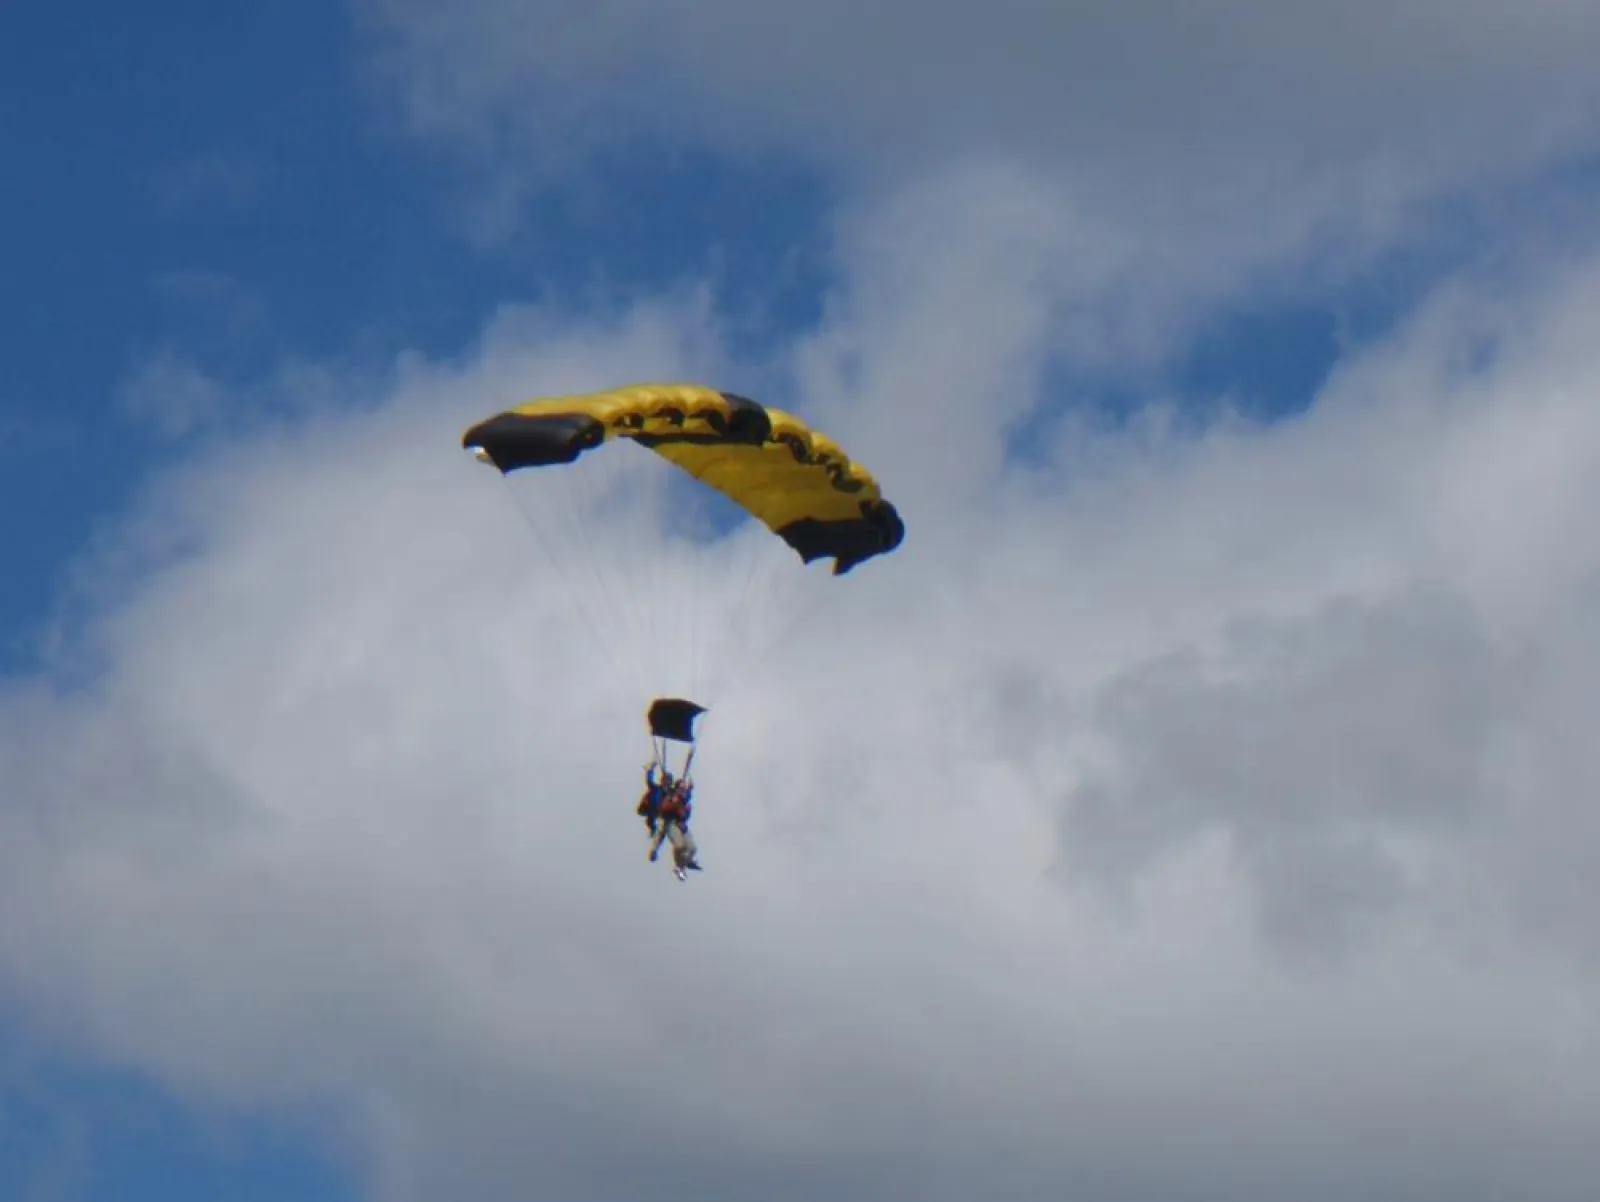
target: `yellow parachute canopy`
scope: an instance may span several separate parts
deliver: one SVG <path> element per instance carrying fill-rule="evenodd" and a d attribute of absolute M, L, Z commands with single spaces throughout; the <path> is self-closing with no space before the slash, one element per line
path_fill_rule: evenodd
<path fill-rule="evenodd" d="M 465 431 L 461 444 L 504 473 L 571 463 L 611 439 L 624 438 L 648 448 L 734 502 L 784 541 L 806 562 L 832 557 L 835 576 L 900 545 L 905 529 L 896 508 L 882 497 L 877 481 L 835 443 L 794 416 L 737 395 L 691 384 L 639 384 L 601 392 L 534 400 L 487 419 Z"/>

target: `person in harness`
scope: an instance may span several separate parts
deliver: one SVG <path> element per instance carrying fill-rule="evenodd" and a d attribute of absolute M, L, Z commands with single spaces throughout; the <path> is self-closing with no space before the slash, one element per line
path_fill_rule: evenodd
<path fill-rule="evenodd" d="M 697 848 L 689 826 L 692 813 L 692 783 L 686 777 L 664 787 L 656 814 L 657 822 L 649 857 L 651 861 L 656 860 L 661 842 L 668 841 L 673 849 L 674 873 L 680 881 L 686 879 L 686 870 L 700 871 L 701 867 L 697 859 Z"/>
<path fill-rule="evenodd" d="M 650 835 L 649 861 L 657 860 L 662 842 L 669 842 L 673 848 L 674 871 L 679 880 L 686 880 L 686 871 L 701 870 L 694 840 L 689 828 L 692 811 L 693 784 L 689 776 L 695 754 L 694 720 L 706 710 L 696 703 L 683 698 L 657 697 L 647 710 L 647 721 L 656 746 L 655 754 L 646 770 L 646 790 L 635 811 L 645 822 Z M 676 780 L 665 768 L 668 742 L 687 744 L 689 749 L 680 778 Z M 660 780 L 655 774 L 660 767 Z"/>
<path fill-rule="evenodd" d="M 656 775 L 658 763 L 654 760 L 646 767 L 645 790 L 636 809 L 636 814 L 643 819 L 652 844 L 649 859 L 654 862 L 659 843 L 658 830 L 661 806 L 667 791 L 675 783 L 671 773 L 663 770 L 660 780 Z"/>

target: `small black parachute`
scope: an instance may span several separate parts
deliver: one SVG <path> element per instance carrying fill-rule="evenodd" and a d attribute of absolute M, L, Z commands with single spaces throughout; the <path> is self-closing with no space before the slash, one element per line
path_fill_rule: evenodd
<path fill-rule="evenodd" d="M 696 718 L 706 711 L 705 707 L 683 698 L 658 698 L 650 706 L 647 716 L 652 735 L 656 738 L 693 744 L 695 740 L 693 725 Z"/>

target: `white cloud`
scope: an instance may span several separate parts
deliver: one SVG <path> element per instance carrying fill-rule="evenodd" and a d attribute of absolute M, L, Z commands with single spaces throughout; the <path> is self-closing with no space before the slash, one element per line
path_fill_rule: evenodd
<path fill-rule="evenodd" d="M 1070 288 L 1093 283 L 1192 318 L 1196 302 L 1258 287 L 1299 293 L 1361 274 L 1382 250 L 1460 237 L 1459 219 L 1502 189 L 1594 154 L 1600 143 L 1600 87 L 1587 48 L 1600 38 L 1600 10 L 1579 0 L 1536 0 L 1508 15 L 1504 4 L 1427 0 L 1402 5 L 1210 0 L 1192 4 L 880 3 L 869 11 L 841 3 L 481 0 L 447 6 L 404 0 L 365 0 L 356 7 L 379 97 L 399 104 L 411 130 L 477 163 L 476 193 L 494 196 L 492 230 L 504 235 L 531 187 L 572 179 L 594 158 L 627 159 L 638 145 L 698 145 L 758 171 L 765 155 L 810 165 L 850 203 L 1000 164 L 1041 195 L 1072 227 L 1071 253 L 1041 266 Z M 1099 315 L 1116 328 L 1127 302 Z"/>
<path fill-rule="evenodd" d="M 194 363 L 169 350 L 158 354 L 140 364 L 122 386 L 120 400 L 123 411 L 129 416 L 149 425 L 163 437 L 179 437 L 211 425 L 224 413 L 227 388 Z"/>
<path fill-rule="evenodd" d="M 1094 3 L 1067 8 L 1017 2 L 879 7 L 869 15 L 844 4 L 564 2 L 560 0 L 478 0 L 445 8 L 409 0 L 370 0 L 356 8 L 390 83 L 400 88 L 418 129 L 466 136 L 505 125 L 548 142 L 578 133 L 587 145 L 614 120 L 733 146 L 780 143 L 864 168 L 943 160 L 975 149 L 1048 150 L 1095 183 L 1107 166 L 1169 174 L 1159 159 L 1181 159 L 1181 175 L 1220 155 L 1231 169 L 1252 162 L 1261 182 L 1291 183 L 1305 172 L 1384 160 L 1417 168 L 1546 152 L 1576 134 L 1592 137 L 1597 95 L 1582 46 L 1596 29 L 1593 9 L 1574 0 L 1545 0 L 1520 7 L 1513 21 L 1496 4 L 1272 5 L 1251 0 L 1210 0 L 1175 13 L 1156 4 Z"/>
<path fill-rule="evenodd" d="M 1287 424 L 1058 432 L 1050 474 L 1001 473 L 999 419 L 1032 410 L 1058 295 L 1033 269 L 1064 237 L 1052 210 L 1002 178 L 978 199 L 862 230 L 858 274 L 784 378 L 906 506 L 903 552 L 858 571 L 818 637 L 787 649 L 707 729 L 698 824 L 707 873 L 683 888 L 646 862 L 632 807 L 645 748 L 638 696 L 618 687 L 495 479 L 455 447 L 466 423 L 529 394 L 645 377 L 737 377 L 697 297 L 581 328 L 534 309 L 504 314 L 462 363 L 405 363 L 380 404 L 304 409 L 196 457 L 107 550 L 116 574 L 81 636 L 103 669 L 88 685 L 13 684 L 0 706 L 0 985 L 37 1019 L 184 1092 L 231 1105 L 316 1105 L 356 1142 L 382 1199 L 607 1199 L 663 1189 L 764 1198 L 1254 1198 L 1581 1199 L 1594 1193 L 1590 1140 L 1600 1108 L 1594 1034 L 1592 663 L 1600 646 L 1593 592 L 1600 362 L 1583 329 L 1600 282 L 1595 260 L 1517 283 L 1464 281 L 1389 342 L 1345 363 L 1311 413 Z M 961 206 L 1007 219 L 937 232 Z"/>
<path fill-rule="evenodd" d="M 88 602 L 63 673 L 0 693 L 0 989 L 36 1022 L 186 1094 L 233 1106 L 315 1107 L 360 1153 L 379 1199 L 623 1198 L 671 1185 L 704 1197 L 973 1198 L 1591 1198 L 1600 1073 L 1595 1057 L 1594 709 L 1600 368 L 1590 335 L 1600 263 L 1565 247 L 1563 269 L 1459 280 L 1384 344 L 1350 353 L 1307 415 L 1270 427 L 1149 410 L 1114 430 L 1079 412 L 1039 426 L 1032 471 L 1006 463 L 1006 433 L 1055 397 L 1040 382 L 1055 361 L 1095 368 L 1155 358 L 1202 307 L 1309 256 L 1322 280 L 1407 228 L 1409 205 L 1541 167 L 1594 143 L 1593 5 L 1297 7 L 1210 3 L 1175 19 L 1140 6 L 920 6 L 913 20 L 806 6 L 479 3 L 442 9 L 392 2 L 364 6 L 416 129 L 519 164 L 490 199 L 515 207 L 522 169 L 622 135 L 691 129 L 714 150 L 799 153 L 841 182 L 837 288 L 821 325 L 771 365 L 733 362 L 699 292 L 646 302 L 612 324 L 561 321 L 552 309 L 505 310 L 459 363 L 405 360 L 383 381 L 302 363 L 251 389 L 226 388 L 178 356 L 154 360 L 128 386 L 127 405 L 172 433 L 224 429 L 81 564 Z M 595 647 L 588 579 L 553 582 L 500 486 L 454 447 L 467 422 L 530 394 L 676 375 L 801 405 L 881 475 L 910 526 L 900 554 L 862 569 L 817 626 L 836 634 L 783 647 L 708 726 L 698 826 L 708 873 L 682 888 L 646 863 L 632 807 L 644 753 L 638 686 Z M 609 649 L 626 667 L 650 650 L 624 630 Z"/>

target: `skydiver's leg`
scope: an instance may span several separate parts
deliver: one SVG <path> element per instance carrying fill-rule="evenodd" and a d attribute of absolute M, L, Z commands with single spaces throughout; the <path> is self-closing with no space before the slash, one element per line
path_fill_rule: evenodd
<path fill-rule="evenodd" d="M 666 823 L 666 832 L 673 849 L 673 863 L 675 875 L 681 880 L 685 879 L 685 834 L 681 825 L 676 820 Z"/>

